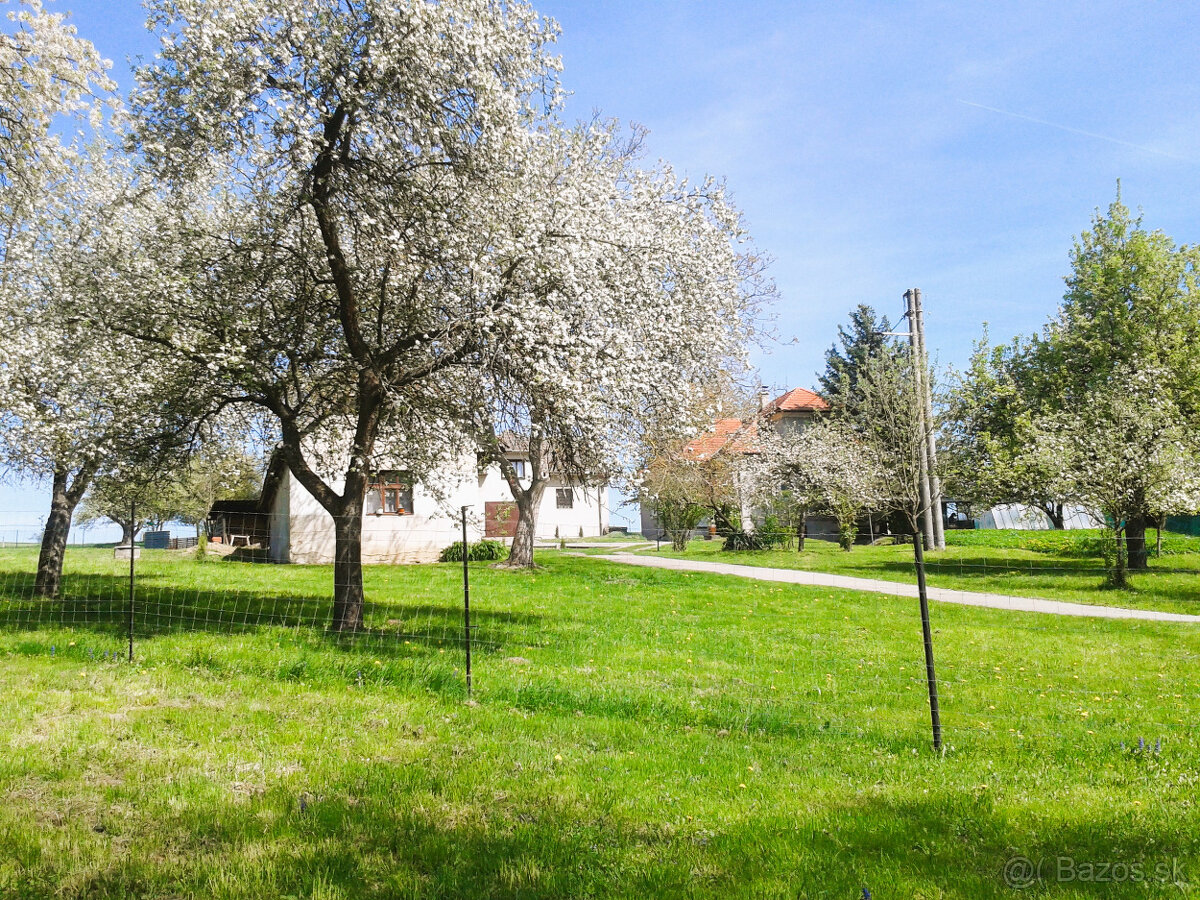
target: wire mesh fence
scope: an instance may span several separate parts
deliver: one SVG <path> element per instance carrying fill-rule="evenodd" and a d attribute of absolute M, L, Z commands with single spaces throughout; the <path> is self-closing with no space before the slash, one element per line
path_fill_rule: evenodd
<path fill-rule="evenodd" d="M 1200 540 L 1165 534 L 1160 555 L 1151 534 L 1147 569 L 1131 572 L 1128 590 L 1108 588 L 1109 565 L 1101 555 L 1102 532 L 952 534 L 947 549 L 926 554 L 925 565 L 933 611 L 936 678 L 949 745 L 981 741 L 1021 751 L 1042 741 L 1102 743 L 1119 753 L 1152 753 L 1166 742 L 1197 751 L 1195 726 L 1200 710 Z M 695 579 L 719 566 L 768 581 L 754 592 L 792 592 L 797 584 L 816 598 L 776 610 L 774 626 L 761 608 L 745 611 L 757 634 L 772 632 L 791 657 L 767 656 L 761 643 L 751 652 L 736 653 L 745 636 L 732 622 L 722 629 L 714 653 L 739 656 L 737 689 L 746 693 L 745 711 L 756 710 L 760 722 L 791 713 L 794 723 L 818 721 L 823 730 L 867 736 L 898 720 L 915 729 L 929 728 L 913 548 L 906 535 L 888 535 L 841 550 L 838 532 L 809 529 L 802 547 L 795 533 L 760 534 L 761 544 L 751 550 L 721 535 L 691 540 L 682 552 L 657 539 L 652 553 Z"/>
<path fill-rule="evenodd" d="M 29 541 L 0 548 L 0 641 L 10 654 L 43 654 L 96 664 L 126 658 L 130 636 L 139 665 L 186 665 L 220 678 L 237 672 L 293 679 L 334 678 L 352 685 L 397 684 L 465 696 L 468 649 L 472 653 L 477 696 L 527 714 L 539 711 L 630 717 L 719 732 L 830 734 L 890 747 L 918 747 L 929 732 L 926 684 L 910 545 L 839 550 L 829 535 L 809 534 L 807 548 L 724 554 L 719 540 L 692 542 L 684 558 L 779 569 L 794 580 L 761 581 L 612 564 L 603 557 L 643 556 L 669 562 L 670 548 L 650 541 L 541 541 L 538 553 L 549 565 L 533 572 L 497 570 L 489 560 L 469 562 L 470 622 L 465 617 L 463 564 L 437 561 L 462 534 L 413 523 L 364 523 L 361 617 L 357 628 L 338 630 L 336 608 L 347 596 L 331 535 L 299 539 L 291 521 L 287 555 L 270 541 L 284 523 L 268 521 L 260 536 L 173 550 L 136 549 L 132 594 L 128 551 L 109 545 L 67 546 L 58 596 L 42 597 L 35 591 L 38 547 Z M 1101 602 L 1142 612 L 1179 612 L 1200 595 L 1189 547 L 1176 543 L 1128 593 L 1102 591 L 1103 561 L 1016 547 L 953 547 L 928 557 L 937 677 L 948 747 L 971 741 L 1018 753 L 1049 739 L 1058 747 L 1078 741 L 1102 742 L 1117 754 L 1183 746 L 1196 752 L 1195 724 L 1200 705 L 1200 627 L 1191 623 L 1030 613 L 1025 598 L 1064 599 L 1096 611 Z M 876 581 L 867 593 L 860 582 L 829 582 L 830 577 Z M 485 539 L 473 522 L 467 548 Z M 305 547 L 305 562 L 291 561 L 294 547 Z M 980 610 L 978 593 L 991 594 Z"/>
<path fill-rule="evenodd" d="M 475 643 L 485 651 L 494 641 L 470 622 L 466 605 L 469 566 L 436 563 L 455 537 L 444 528 L 432 529 L 404 524 L 384 540 L 368 532 L 362 544 L 365 566 L 334 566 L 333 520 L 320 532 L 299 536 L 307 564 L 288 565 L 291 547 L 278 541 L 295 523 L 262 516 L 260 532 L 228 533 L 211 541 L 171 537 L 164 549 L 149 549 L 139 545 L 68 543 L 62 553 L 62 578 L 51 591 L 37 573 L 44 563 L 28 526 L 14 526 L 12 532 L 25 538 L 0 545 L 0 631 L 25 636 L 21 651 L 84 655 L 90 659 L 134 656 L 191 637 L 258 639 L 257 655 L 268 658 L 286 649 L 354 651 L 343 660 L 360 682 L 373 673 L 361 671 L 362 654 L 398 658 L 448 654 L 456 662 L 451 672 L 465 686 L 465 658 Z M 391 561 L 392 556 L 414 564 L 400 566 L 372 565 Z"/>

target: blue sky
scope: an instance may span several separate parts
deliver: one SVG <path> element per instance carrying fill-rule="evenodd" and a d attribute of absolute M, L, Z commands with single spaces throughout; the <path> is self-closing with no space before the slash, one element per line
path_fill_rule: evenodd
<path fill-rule="evenodd" d="M 1087 227 L 1093 209 L 1111 202 L 1119 178 L 1126 204 L 1144 209 L 1146 222 L 1187 243 L 1200 240 L 1195 198 L 1200 195 L 1200 57 L 1194 51 L 1199 30 L 1191 4 L 1126 2 L 988 3 L 644 2 L 543 0 L 537 8 L 560 21 L 569 115 L 586 119 L 594 110 L 649 128 L 648 152 L 697 177 L 708 173 L 725 177 L 759 247 L 771 256 L 781 299 L 774 311 L 780 343 L 755 359 L 770 387 L 813 386 L 837 327 L 860 301 L 896 317 L 906 287 L 923 290 L 929 345 L 942 364 L 962 364 L 986 320 L 995 340 L 1038 329 L 1060 301 L 1072 237 Z M 55 0 L 55 8 L 73 10 L 79 29 L 111 60 L 122 88 L 129 84 L 126 56 L 155 52 L 137 4 L 123 0 Z M 0 488 L 1 510 L 33 496 Z"/>

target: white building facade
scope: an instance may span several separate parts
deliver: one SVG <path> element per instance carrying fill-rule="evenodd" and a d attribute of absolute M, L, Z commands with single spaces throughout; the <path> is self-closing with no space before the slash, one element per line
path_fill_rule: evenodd
<path fill-rule="evenodd" d="M 466 507 L 468 541 L 474 542 L 485 537 L 510 543 L 518 517 L 511 491 L 497 464 L 481 465 L 474 454 L 465 454 L 430 481 L 437 489 L 413 480 L 404 471 L 380 472 L 369 487 L 365 498 L 362 534 L 362 563 L 383 564 L 434 562 L 444 548 L 462 538 L 462 509 Z M 334 526 L 332 518 L 290 471 L 285 469 L 274 485 L 272 495 L 262 497 L 262 508 L 269 518 L 269 557 L 277 563 L 326 564 L 334 562 Z M 594 537 L 606 534 L 610 523 L 606 484 L 589 484 L 561 475 L 552 475 L 543 495 L 537 517 L 538 539 Z M 523 458 L 509 454 L 520 475 L 528 470 L 528 462 Z M 330 485 L 340 491 L 340 483 Z"/>

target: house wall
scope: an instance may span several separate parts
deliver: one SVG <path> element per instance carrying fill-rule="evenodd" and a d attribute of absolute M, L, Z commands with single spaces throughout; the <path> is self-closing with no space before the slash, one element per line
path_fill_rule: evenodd
<path fill-rule="evenodd" d="M 465 505 L 474 511 L 478 503 L 478 482 L 472 458 L 465 470 L 470 474 L 450 481 L 440 499 L 419 483 L 413 485 L 413 515 L 364 515 L 362 537 L 362 560 L 364 564 L 429 562 L 437 559 L 442 549 L 461 538 L 461 521 L 455 512 Z M 333 520 L 313 496 L 289 473 L 290 525 L 290 543 L 288 561 L 300 564 L 328 564 L 334 560 L 335 538 Z M 475 541 L 481 537 L 480 516 L 468 514 L 468 540 Z M 341 484 L 333 484 L 334 488 L 340 490 Z"/>
<path fill-rule="evenodd" d="M 468 541 L 477 541 L 483 537 L 484 504 L 489 501 L 512 501 L 512 494 L 496 465 L 480 473 L 474 455 L 464 455 L 453 469 L 442 474 L 440 498 L 419 482 L 413 485 L 413 515 L 363 515 L 362 558 L 365 564 L 433 562 L 445 547 L 461 539 L 460 508 L 468 506 Z M 271 532 L 271 558 L 276 561 L 300 564 L 328 564 L 334 560 L 335 541 L 333 519 L 289 471 L 277 494 Z M 594 487 L 575 486 L 573 509 L 557 509 L 555 488 L 570 486 L 566 480 L 552 478 L 539 509 L 537 535 L 549 538 L 558 530 L 563 538 L 578 537 L 581 528 L 585 536 L 595 536 L 608 528 L 607 490 Z M 342 485 L 336 482 L 330 485 L 339 491 Z"/>
<path fill-rule="evenodd" d="M 552 539 L 556 536 L 569 539 L 579 537 L 581 531 L 584 537 L 595 537 L 607 532 L 609 525 L 609 513 L 606 489 L 574 483 L 561 477 L 552 477 L 545 491 L 538 510 L 536 535 L 540 538 Z M 480 483 L 480 511 L 485 501 L 513 501 L 512 493 L 498 466 L 488 468 Z M 560 488 L 571 488 L 573 492 L 573 507 L 569 509 L 558 509 L 556 491 Z"/>

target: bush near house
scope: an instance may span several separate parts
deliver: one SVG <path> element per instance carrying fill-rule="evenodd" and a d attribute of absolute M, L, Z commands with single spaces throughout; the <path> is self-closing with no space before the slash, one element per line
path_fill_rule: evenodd
<path fill-rule="evenodd" d="M 508 548 L 504 543 L 498 541 L 485 539 L 468 545 L 468 561 L 496 561 L 506 559 L 509 553 Z M 461 562 L 463 558 L 463 542 L 458 541 L 443 549 L 438 559 L 442 562 Z"/>

